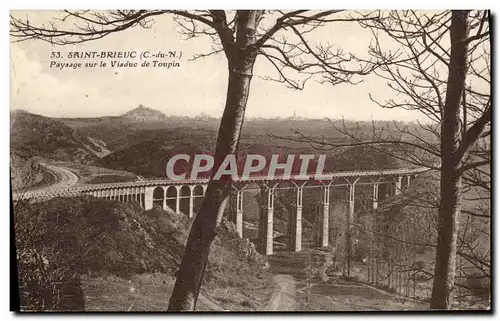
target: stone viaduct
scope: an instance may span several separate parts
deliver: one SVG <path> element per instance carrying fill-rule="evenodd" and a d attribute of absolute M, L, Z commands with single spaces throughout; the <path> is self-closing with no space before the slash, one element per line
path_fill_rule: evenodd
<path fill-rule="evenodd" d="M 240 237 L 243 237 L 243 196 L 245 191 L 260 190 L 263 204 L 260 221 L 260 232 L 261 250 L 263 254 L 269 255 L 273 254 L 273 229 L 275 192 L 279 189 L 293 189 L 296 194 L 295 211 L 293 218 L 291 232 L 291 251 L 302 251 L 302 220 L 303 198 L 304 189 L 315 188 L 321 193 L 321 206 L 318 212 L 320 225 L 318 246 L 329 246 L 329 223 L 330 191 L 341 186 L 348 187 L 349 217 L 354 216 L 356 187 L 362 185 L 369 185 L 371 190 L 371 208 L 376 209 L 380 199 L 380 186 L 385 185 L 389 195 L 397 195 L 410 185 L 418 174 L 427 171 L 427 168 L 413 168 L 411 169 L 399 169 L 324 173 L 319 180 L 315 175 L 310 175 L 308 180 L 298 179 L 293 175 L 286 178 L 277 176 L 270 180 L 267 176 L 251 177 L 247 180 L 241 180 L 233 182 L 233 192 L 231 198 L 235 212 L 230 215 Z M 208 184 L 208 179 L 188 180 L 179 181 L 163 180 L 142 180 L 138 181 L 75 186 L 64 190 L 40 192 L 28 192 L 13 195 L 14 200 L 25 199 L 36 202 L 56 197 L 67 197 L 85 194 L 95 197 L 124 202 L 138 202 L 146 211 L 156 205 L 164 209 L 168 207 L 179 213 L 184 213 L 190 218 L 194 217 L 195 213 L 201 204 Z"/>

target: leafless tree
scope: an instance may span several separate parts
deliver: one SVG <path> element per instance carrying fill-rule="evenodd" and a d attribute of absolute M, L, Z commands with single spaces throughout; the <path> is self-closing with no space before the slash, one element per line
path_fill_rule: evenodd
<path fill-rule="evenodd" d="M 356 76 L 365 75 L 374 69 L 375 63 L 361 61 L 352 55 L 325 43 L 321 44 L 313 41 L 314 31 L 328 24 L 379 19 L 378 12 L 359 13 L 340 10 L 314 11 L 305 10 L 283 11 L 243 10 L 232 11 L 216 10 L 195 10 L 191 11 L 169 10 L 131 10 L 97 11 L 84 10 L 80 11 L 64 11 L 52 20 L 38 26 L 27 20 L 11 15 L 10 34 L 16 41 L 39 40 L 58 45 L 66 45 L 96 40 L 133 27 L 150 28 L 154 18 L 168 14 L 172 15 L 180 30 L 187 38 L 198 37 L 209 38 L 213 51 L 196 55 L 193 60 L 222 52 L 227 59 L 228 83 L 225 107 L 220 124 L 214 157 L 215 161 L 213 174 L 217 171 L 226 155 L 235 153 L 238 147 L 256 57 L 262 57 L 275 67 L 276 74 L 266 77 L 296 89 L 302 89 L 306 81 L 314 76 L 334 84 L 358 82 Z M 210 180 L 201 209 L 192 226 L 179 272 L 169 304 L 169 310 L 194 310 L 216 227 L 220 221 L 230 192 L 231 180 Z"/>
<path fill-rule="evenodd" d="M 339 125 L 332 122 L 333 128 L 348 138 L 347 142 L 339 143 L 298 133 L 290 139 L 308 142 L 318 147 L 334 149 L 347 146 L 364 145 L 415 165 L 427 167 L 440 172 L 440 195 L 436 260 L 431 305 L 431 309 L 450 309 L 452 304 L 456 262 L 457 241 L 463 192 L 472 185 L 488 190 L 491 147 L 489 139 L 491 134 L 490 47 L 489 11 L 444 11 L 435 13 L 420 11 L 393 11 L 380 14 L 381 18 L 369 21 L 360 21 L 361 25 L 371 31 L 375 39 L 370 48 L 371 56 L 381 67 L 374 72 L 396 93 L 395 97 L 381 101 L 370 95 L 371 99 L 381 107 L 390 109 L 399 108 L 418 111 L 427 117 L 427 121 L 418 123 L 418 128 L 394 123 L 395 131 L 379 131 L 373 125 L 373 133 L 367 134 L 357 128 L 351 128 L 343 122 Z M 468 213 L 489 217 L 489 213 L 472 213 Z"/>

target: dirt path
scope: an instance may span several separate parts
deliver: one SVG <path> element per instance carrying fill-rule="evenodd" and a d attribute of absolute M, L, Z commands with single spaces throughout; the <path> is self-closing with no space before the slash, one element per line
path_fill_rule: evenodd
<path fill-rule="evenodd" d="M 295 280 L 291 275 L 280 274 L 273 276 L 273 282 L 277 285 L 266 307 L 266 311 L 294 311 L 295 307 L 296 287 Z"/>
<path fill-rule="evenodd" d="M 58 189 L 69 187 L 77 183 L 79 177 L 69 170 L 65 168 L 57 166 L 46 164 L 40 164 L 57 177 L 57 183 L 45 187 L 43 188 L 47 190 Z"/>

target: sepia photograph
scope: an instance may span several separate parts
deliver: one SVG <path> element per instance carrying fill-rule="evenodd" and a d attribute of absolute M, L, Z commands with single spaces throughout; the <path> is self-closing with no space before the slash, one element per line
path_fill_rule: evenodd
<path fill-rule="evenodd" d="M 489 10 L 347 10 L 184 10 L 158 9 L 9 10 L 10 110 L 10 310 L 17 312 L 330 312 L 457 312 L 492 313 L 492 166 L 491 29 L 494 13 Z"/>

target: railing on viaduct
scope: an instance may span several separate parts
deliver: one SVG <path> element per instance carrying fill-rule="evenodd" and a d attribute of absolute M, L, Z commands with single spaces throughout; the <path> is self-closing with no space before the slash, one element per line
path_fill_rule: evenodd
<path fill-rule="evenodd" d="M 289 177 L 276 176 L 271 179 L 266 176 L 258 176 L 243 180 L 236 180 L 233 185 L 232 199 L 235 206 L 236 212 L 231 214 L 239 236 L 243 237 L 243 199 L 244 191 L 260 190 L 264 206 L 260 224 L 260 237 L 263 254 L 269 255 L 273 253 L 274 198 L 276 189 L 294 189 L 296 193 L 296 202 L 291 241 L 292 251 L 302 251 L 302 217 L 303 193 L 305 188 L 317 188 L 321 190 L 322 208 L 320 212 L 319 246 L 329 246 L 329 215 L 330 189 L 341 186 L 347 186 L 349 191 L 349 217 L 354 216 L 355 192 L 356 185 L 372 185 L 372 207 L 376 210 L 379 200 L 379 186 L 387 183 L 390 187 L 390 194 L 396 195 L 408 187 L 417 175 L 428 170 L 427 168 L 406 169 L 340 172 L 322 174 L 320 179 L 315 175 L 310 175 L 308 181 L 293 175 Z M 164 180 L 146 180 L 127 182 L 86 185 L 53 191 L 17 193 L 13 195 L 14 201 L 24 199 L 36 202 L 56 197 L 68 197 L 86 194 L 95 197 L 124 202 L 137 202 L 146 210 L 151 209 L 155 204 L 165 209 L 169 207 L 178 213 L 183 212 L 191 219 L 195 214 L 195 201 L 203 199 L 209 179 L 186 180 L 178 181 Z M 181 209 L 181 204 L 184 200 L 188 200 L 187 209 Z M 286 182 L 288 187 L 279 186 Z"/>

